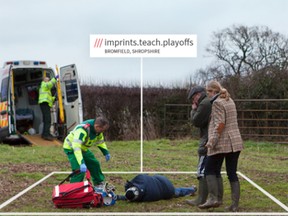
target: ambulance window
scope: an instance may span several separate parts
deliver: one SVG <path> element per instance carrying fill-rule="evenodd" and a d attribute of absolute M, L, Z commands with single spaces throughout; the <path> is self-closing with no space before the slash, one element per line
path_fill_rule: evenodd
<path fill-rule="evenodd" d="M 67 102 L 74 102 L 77 98 L 78 100 L 78 89 L 77 80 L 75 79 L 73 80 L 69 80 L 65 81 L 65 85 L 66 91 Z"/>
<path fill-rule="evenodd" d="M 1 102 L 6 101 L 7 101 L 8 93 L 8 81 L 9 81 L 8 77 L 7 77 L 3 79 L 1 85 Z"/>
<path fill-rule="evenodd" d="M 30 80 L 35 80 L 42 79 L 42 71 L 40 70 L 38 71 L 36 71 L 30 72 Z"/>

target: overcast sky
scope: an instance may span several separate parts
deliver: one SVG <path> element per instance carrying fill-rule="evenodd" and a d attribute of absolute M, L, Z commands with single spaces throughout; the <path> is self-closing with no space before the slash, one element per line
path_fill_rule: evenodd
<path fill-rule="evenodd" d="M 18 0 L 0 0 L 0 25 L 1 29 L 0 38 L 0 65 L 9 60 L 45 60 L 49 66 L 55 68 L 55 65 L 62 66 L 73 63 L 77 65 L 78 71 L 81 79 L 90 82 L 118 83 L 127 84 L 140 83 L 140 75 L 141 67 L 139 58 L 89 58 L 89 34 L 196 34 L 198 38 L 198 58 L 143 58 L 143 84 L 157 84 L 184 83 L 198 68 L 205 68 L 212 60 L 205 51 L 213 32 L 229 27 L 235 24 L 241 24 L 249 26 L 260 25 L 268 26 L 272 30 L 288 36 L 288 0 L 282 0 L 144 0 Z"/>

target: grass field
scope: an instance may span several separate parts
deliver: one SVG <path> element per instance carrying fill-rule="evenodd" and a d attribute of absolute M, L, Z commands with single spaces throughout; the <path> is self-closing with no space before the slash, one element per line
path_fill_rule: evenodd
<path fill-rule="evenodd" d="M 70 171 L 70 166 L 61 146 L 32 146 L 11 146 L 3 144 L 0 147 L 0 156 L 1 160 L 0 165 L 0 205 L 7 200 L 53 171 Z M 87 212 L 91 213 L 98 212 L 168 212 L 203 212 L 203 216 L 205 211 L 201 210 L 196 207 L 192 207 L 185 204 L 185 199 L 194 199 L 195 197 L 185 197 L 148 203 L 130 203 L 123 201 L 118 201 L 115 206 L 89 209 L 58 209 L 54 208 L 51 198 L 53 186 L 56 185 L 68 175 L 58 174 L 52 176 L 0 210 L 0 213 L 17 212 Z M 245 175 L 281 202 L 287 206 L 288 202 L 288 146 L 279 144 L 265 143 L 245 142 L 245 148 L 240 156 L 239 163 L 239 171 Z M 194 140 L 156 140 L 143 143 L 143 172 L 179 172 L 196 171 L 198 157 L 197 152 L 198 141 Z M 102 170 L 106 172 L 122 171 L 127 172 L 141 172 L 141 156 L 140 141 L 118 142 L 108 142 L 108 146 L 112 157 L 110 162 L 106 162 L 100 151 L 96 147 L 92 147 L 92 151 L 101 162 Z M 256 188 L 244 179 L 240 177 L 241 189 L 240 212 L 274 212 L 283 213 L 286 211 L 275 203 Z M 193 184 L 198 185 L 196 175 L 192 174 L 165 174 L 174 184 L 176 187 L 183 186 L 187 187 Z M 137 174 L 106 174 L 106 180 L 110 183 L 116 186 L 116 194 L 123 194 L 125 181 L 131 179 Z M 225 212 L 225 206 L 230 204 L 230 190 L 228 181 L 224 173 L 224 205 L 214 210 L 214 212 Z"/>

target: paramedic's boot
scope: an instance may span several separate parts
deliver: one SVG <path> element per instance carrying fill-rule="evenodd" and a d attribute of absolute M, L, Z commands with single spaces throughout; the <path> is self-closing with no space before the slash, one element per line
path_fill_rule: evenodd
<path fill-rule="evenodd" d="M 197 206 L 201 204 L 205 203 L 205 202 L 207 198 L 208 192 L 206 179 L 204 177 L 200 177 L 202 178 L 199 178 L 198 191 L 198 197 L 194 200 L 186 200 L 186 203 L 193 206 Z"/>
<path fill-rule="evenodd" d="M 240 186 L 239 181 L 234 181 L 236 182 L 230 182 L 231 190 L 231 195 L 232 203 L 228 208 L 227 206 L 226 211 L 237 212 L 239 208 L 238 205 L 239 205 L 240 193 Z"/>
<path fill-rule="evenodd" d="M 216 176 L 217 175 L 207 175 L 206 177 L 208 189 L 208 197 L 207 201 L 203 204 L 198 206 L 200 209 L 204 209 L 213 208 L 219 207 L 218 198 L 218 182 Z"/>
<path fill-rule="evenodd" d="M 193 187 L 185 187 L 175 188 L 175 192 L 174 196 L 177 197 L 181 197 L 190 195 L 194 195 L 197 190 L 197 187 L 193 185 L 191 186 Z"/>
<path fill-rule="evenodd" d="M 94 186 L 94 191 L 98 193 L 103 193 L 105 191 L 105 187 L 106 185 L 104 181 L 102 182 L 101 182 L 98 184 Z"/>
<path fill-rule="evenodd" d="M 219 206 L 223 204 L 223 192 L 224 194 L 223 189 L 224 191 L 223 186 L 223 180 L 221 176 L 219 177 L 217 177 L 218 187 L 218 202 Z"/>

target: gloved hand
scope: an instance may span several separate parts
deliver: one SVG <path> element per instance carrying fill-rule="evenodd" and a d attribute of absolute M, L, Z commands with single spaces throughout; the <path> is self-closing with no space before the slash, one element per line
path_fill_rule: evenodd
<path fill-rule="evenodd" d="M 59 77 L 58 73 L 55 77 L 55 79 L 58 79 Z"/>
<path fill-rule="evenodd" d="M 106 162 L 107 161 L 109 161 L 111 157 L 111 156 L 112 155 L 109 154 L 105 155 Z"/>
<path fill-rule="evenodd" d="M 85 164 L 84 163 L 80 165 L 80 172 L 83 173 L 87 171 L 87 168 Z"/>

